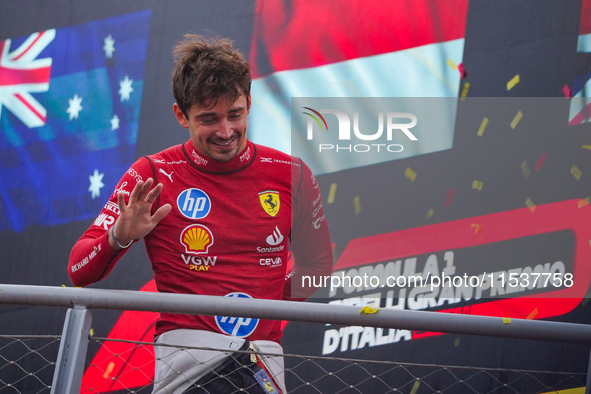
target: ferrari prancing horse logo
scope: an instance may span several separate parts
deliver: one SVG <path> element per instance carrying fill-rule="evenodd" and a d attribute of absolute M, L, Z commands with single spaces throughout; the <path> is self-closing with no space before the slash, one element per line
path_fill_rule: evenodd
<path fill-rule="evenodd" d="M 280 207 L 280 199 L 278 191 L 265 191 L 260 193 L 259 194 L 259 199 L 262 207 L 266 213 L 273 217 L 276 216 L 279 211 Z"/>

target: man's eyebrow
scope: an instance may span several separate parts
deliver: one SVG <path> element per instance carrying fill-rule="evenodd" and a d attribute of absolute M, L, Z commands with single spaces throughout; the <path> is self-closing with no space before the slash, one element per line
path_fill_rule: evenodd
<path fill-rule="evenodd" d="M 208 117 L 217 116 L 219 115 L 215 112 L 205 112 L 203 113 L 202 113 L 195 115 L 195 118 L 203 118 Z M 228 111 L 228 113 L 234 113 L 243 111 L 247 108 L 242 106 L 240 107 L 233 108 Z"/>

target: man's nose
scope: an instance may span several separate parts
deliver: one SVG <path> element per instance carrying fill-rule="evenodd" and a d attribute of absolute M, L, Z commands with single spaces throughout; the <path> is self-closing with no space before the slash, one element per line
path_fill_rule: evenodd
<path fill-rule="evenodd" d="M 227 118 L 225 118 L 220 122 L 220 126 L 219 129 L 217 133 L 220 138 L 224 138 L 226 139 L 230 138 L 233 134 L 232 125 L 231 127 L 231 122 L 229 122 Z"/>

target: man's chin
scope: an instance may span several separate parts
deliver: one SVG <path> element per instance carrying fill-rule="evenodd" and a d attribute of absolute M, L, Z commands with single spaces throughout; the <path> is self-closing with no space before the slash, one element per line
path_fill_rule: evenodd
<path fill-rule="evenodd" d="M 226 162 L 230 161 L 236 157 L 238 153 L 236 150 L 229 150 L 225 152 L 221 151 L 219 151 L 211 152 L 210 157 L 214 160 L 222 162 Z"/>

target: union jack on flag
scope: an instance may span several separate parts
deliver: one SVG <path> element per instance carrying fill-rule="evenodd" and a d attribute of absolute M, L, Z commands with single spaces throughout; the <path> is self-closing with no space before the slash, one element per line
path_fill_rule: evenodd
<path fill-rule="evenodd" d="M 45 108 L 33 97 L 31 93 L 47 92 L 49 88 L 50 75 L 52 62 L 51 58 L 35 59 L 53 40 L 56 33 L 55 29 L 45 31 L 32 34 L 19 47 L 11 52 L 11 40 L 7 39 L 0 43 L 0 117 L 2 113 L 2 106 L 10 111 L 29 128 L 39 127 L 45 125 L 47 113 Z"/>

